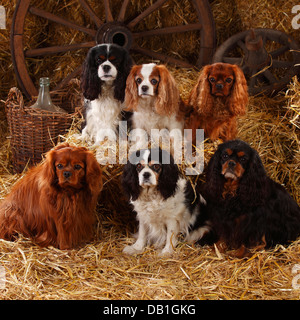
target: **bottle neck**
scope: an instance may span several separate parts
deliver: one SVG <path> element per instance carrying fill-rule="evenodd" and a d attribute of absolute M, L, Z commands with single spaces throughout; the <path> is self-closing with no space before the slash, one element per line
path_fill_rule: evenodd
<path fill-rule="evenodd" d="M 41 107 L 45 107 L 51 105 L 52 105 L 52 101 L 51 101 L 49 89 L 49 85 L 45 84 L 41 84 L 43 85 L 40 85 L 38 98 L 37 97 L 37 102 Z"/>

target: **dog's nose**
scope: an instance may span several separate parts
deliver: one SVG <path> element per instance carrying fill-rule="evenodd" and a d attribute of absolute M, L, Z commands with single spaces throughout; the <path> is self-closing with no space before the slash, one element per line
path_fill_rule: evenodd
<path fill-rule="evenodd" d="M 143 176 L 145 180 L 146 179 L 149 179 L 151 174 L 148 172 L 144 172 Z"/>
<path fill-rule="evenodd" d="M 141 88 L 143 92 L 147 92 L 149 88 L 149 87 L 145 85 L 144 84 Z"/>
<path fill-rule="evenodd" d="M 230 162 L 229 160 L 228 167 L 230 168 L 234 168 L 236 166 L 236 162 L 231 160 Z"/>
<path fill-rule="evenodd" d="M 217 89 L 219 90 L 223 89 L 224 85 L 220 83 L 217 83 L 216 86 Z"/>
<path fill-rule="evenodd" d="M 111 70 L 111 66 L 109 65 L 102 65 L 102 68 L 105 73 L 107 73 Z"/>
<path fill-rule="evenodd" d="M 62 173 L 64 174 L 63 175 L 66 179 L 71 177 L 72 173 L 70 171 L 66 171 Z"/>

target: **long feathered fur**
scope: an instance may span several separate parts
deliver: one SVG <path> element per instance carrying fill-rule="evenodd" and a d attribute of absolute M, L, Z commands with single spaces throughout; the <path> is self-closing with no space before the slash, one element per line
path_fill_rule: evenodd
<path fill-rule="evenodd" d="M 205 212 L 205 202 L 201 195 L 195 193 L 189 181 L 180 176 L 179 170 L 172 156 L 165 151 L 160 149 L 145 150 L 138 151 L 131 157 L 131 161 L 126 164 L 123 171 L 122 180 L 123 189 L 133 207 L 137 214 L 139 225 L 138 239 L 134 245 L 125 247 L 123 252 L 130 254 L 141 253 L 147 244 L 152 244 L 157 248 L 163 248 L 161 254 L 167 254 L 172 253 L 177 243 L 177 237 L 179 233 L 185 234 L 187 241 L 193 242 L 201 239 L 210 231 Z M 142 163 L 146 164 L 150 162 L 154 159 L 161 164 L 161 169 L 158 175 L 153 173 L 151 167 L 145 167 L 138 173 L 136 165 Z M 146 171 L 149 176 L 154 174 L 156 183 L 145 187 L 140 184 L 139 175 L 143 176 Z M 143 159 L 137 159 L 143 154 Z"/>
<path fill-rule="evenodd" d="M 84 97 L 89 100 L 93 100 L 98 98 L 102 91 L 101 89 L 104 82 L 98 76 L 98 69 L 99 65 L 96 57 L 98 54 L 97 46 L 90 49 L 84 62 L 82 71 L 81 80 L 81 87 Z M 114 98 L 119 101 L 123 103 L 125 95 L 126 80 L 132 66 L 132 60 L 126 49 L 123 48 L 116 45 L 112 45 L 118 48 L 118 58 L 120 59 L 117 76 L 113 83 L 114 89 Z"/>
<path fill-rule="evenodd" d="M 94 212 L 96 205 L 98 196 L 102 188 L 101 170 L 99 165 L 91 152 L 84 148 L 71 147 L 65 143 L 56 147 L 49 152 L 44 163 L 33 168 L 21 179 L 17 182 L 10 193 L 0 205 L 0 237 L 7 240 L 15 240 L 18 233 L 30 238 L 36 243 L 42 247 L 52 245 L 61 249 L 67 249 L 75 247 L 86 241 L 90 240 L 93 234 L 93 224 L 95 219 Z M 58 183 L 58 178 L 56 174 L 55 162 L 57 152 L 72 149 L 73 155 L 80 154 L 85 160 L 85 175 L 78 183 L 78 189 L 73 189 L 61 187 Z"/>
<path fill-rule="evenodd" d="M 199 129 L 204 129 L 206 135 L 213 140 L 221 138 L 225 141 L 236 138 L 237 130 L 236 117 L 245 115 L 246 111 L 246 107 L 248 100 L 247 83 L 242 71 L 238 66 L 224 63 L 217 63 L 212 65 L 208 65 L 203 68 L 196 84 L 189 95 L 188 105 L 193 108 L 193 112 L 185 127 L 194 130 Z M 230 75 L 234 75 L 233 83 L 230 94 L 227 96 L 222 97 L 214 96 L 211 91 L 211 86 L 209 79 L 212 75 L 217 77 L 220 72 Z"/>
<path fill-rule="evenodd" d="M 249 248 L 258 246 L 264 242 L 266 247 L 270 247 L 279 244 L 287 244 L 291 241 L 295 240 L 300 234 L 300 208 L 284 188 L 267 176 L 261 160 L 257 152 L 244 142 L 239 140 L 233 140 L 219 145 L 218 149 L 210 160 L 207 168 L 206 183 L 202 188 L 202 192 L 207 202 L 208 214 L 217 233 L 220 240 L 224 241 L 228 246 L 236 249 L 242 246 Z M 229 194 L 224 197 L 223 192 L 226 180 L 221 173 L 221 153 L 227 149 L 233 150 L 237 149 L 246 153 L 249 158 L 244 174 L 238 183 L 238 187 L 235 195 Z"/>

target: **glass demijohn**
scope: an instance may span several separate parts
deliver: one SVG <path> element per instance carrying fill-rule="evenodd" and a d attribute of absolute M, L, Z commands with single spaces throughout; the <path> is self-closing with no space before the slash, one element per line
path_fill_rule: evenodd
<path fill-rule="evenodd" d="M 39 82 L 40 84 L 39 92 L 37 100 L 31 107 L 32 108 L 37 109 L 41 109 L 46 111 L 53 112 L 67 113 L 65 110 L 59 107 L 54 105 L 51 99 L 49 90 L 50 80 L 48 77 L 42 77 Z"/>

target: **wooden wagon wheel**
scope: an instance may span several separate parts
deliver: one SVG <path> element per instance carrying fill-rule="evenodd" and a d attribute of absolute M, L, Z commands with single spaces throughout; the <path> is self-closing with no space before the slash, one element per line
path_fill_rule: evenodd
<path fill-rule="evenodd" d="M 180 67 L 199 67 L 210 62 L 214 50 L 215 40 L 215 34 L 214 23 L 208 0 L 190 0 L 191 4 L 194 9 L 197 20 L 196 23 L 189 23 L 185 21 L 183 24 L 176 26 L 159 27 L 152 30 L 139 30 L 137 26 L 154 12 L 162 8 L 167 2 L 172 4 L 172 1 L 162 0 L 152 1 L 148 8 L 130 18 L 125 16 L 131 1 L 124 0 L 120 8 L 114 9 L 118 14 L 114 18 L 112 12 L 112 5 L 113 1 L 105 0 L 101 0 L 104 6 L 105 18 L 101 19 L 94 10 L 88 0 L 78 0 L 84 13 L 87 14 L 91 23 L 87 26 L 80 25 L 76 22 L 66 20 L 60 16 L 33 5 L 34 1 L 28 0 L 19 0 L 13 17 L 11 33 L 11 52 L 16 75 L 20 86 L 28 98 L 37 95 L 37 89 L 34 83 L 39 79 L 33 81 L 27 67 L 26 60 L 34 58 L 42 58 L 47 55 L 55 55 L 56 59 L 59 54 L 84 48 L 89 48 L 100 43 L 116 43 L 129 49 L 132 54 L 141 54 L 166 63 L 174 64 Z M 83 32 L 86 40 L 77 44 L 68 44 L 44 47 L 32 48 L 24 50 L 25 46 L 24 42 L 25 22 L 28 15 L 33 15 L 44 19 L 49 22 L 68 27 L 70 31 Z M 156 36 L 174 35 L 186 32 L 198 32 L 200 39 L 200 48 L 197 61 L 193 62 L 189 61 L 160 52 L 157 48 L 148 48 L 143 45 L 138 45 L 138 40 Z M 81 68 L 81 64 L 70 74 L 59 82 L 55 89 L 62 88 L 68 83 L 70 79 L 80 74 Z"/>
<path fill-rule="evenodd" d="M 217 49 L 213 58 L 213 62 L 223 62 L 240 65 L 248 81 L 249 93 L 253 95 L 262 93 L 271 94 L 277 92 L 285 87 L 290 81 L 292 77 L 298 73 L 300 60 L 300 52 L 298 43 L 289 36 L 281 31 L 270 29 L 253 29 L 236 34 L 228 39 Z"/>

